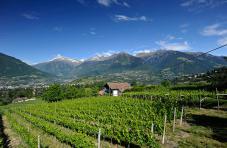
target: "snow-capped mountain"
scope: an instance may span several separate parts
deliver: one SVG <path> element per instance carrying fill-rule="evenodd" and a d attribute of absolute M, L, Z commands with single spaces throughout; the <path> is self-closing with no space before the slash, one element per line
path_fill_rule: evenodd
<path fill-rule="evenodd" d="M 34 65 L 34 67 L 42 71 L 53 74 L 58 76 L 62 76 L 67 77 L 68 75 L 71 71 L 73 69 L 77 66 L 81 64 L 83 62 L 80 60 L 74 59 L 62 56 L 63 55 L 57 55 L 56 57 L 51 60 L 47 62 L 41 63 Z"/>
<path fill-rule="evenodd" d="M 56 57 L 49 61 L 49 62 L 56 61 L 62 61 L 74 63 L 78 64 L 82 62 L 81 60 L 74 59 L 62 56 L 63 55 L 58 54 Z"/>
<path fill-rule="evenodd" d="M 123 52 L 119 53 L 107 54 L 98 54 L 93 57 L 83 61 L 64 57 L 59 55 L 55 58 L 48 62 L 43 63 L 35 65 L 34 67 L 42 71 L 50 73 L 55 75 L 64 77 L 69 78 L 100 75 L 109 74 L 136 71 L 147 73 L 152 73 L 152 75 L 157 76 L 162 72 L 167 72 L 168 76 L 172 77 L 182 73 L 187 74 L 198 73 L 205 72 L 214 68 L 222 66 L 227 65 L 226 61 L 221 57 L 216 56 L 207 54 L 201 57 L 194 59 L 199 53 L 192 53 L 176 51 L 166 50 L 158 50 L 150 52 L 142 52 L 136 55 L 132 55 Z M 170 68 L 182 62 L 186 62 L 182 65 L 178 66 L 178 68 Z"/>
<path fill-rule="evenodd" d="M 108 59 L 114 54 L 108 53 L 104 54 L 96 54 L 96 55 L 92 57 L 87 59 L 86 61 L 103 61 Z"/>

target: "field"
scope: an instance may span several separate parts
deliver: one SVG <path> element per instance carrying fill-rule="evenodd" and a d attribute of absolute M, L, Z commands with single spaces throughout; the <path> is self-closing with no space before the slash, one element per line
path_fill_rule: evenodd
<path fill-rule="evenodd" d="M 203 91 L 168 91 L 159 89 L 159 90 L 136 92 L 127 92 L 121 97 L 112 97 L 108 96 L 100 97 L 88 97 L 49 103 L 40 100 L 23 103 L 17 103 L 2 107 L 3 122 L 9 138 L 18 139 L 12 145 L 17 148 L 19 144 L 23 147 L 37 147 L 38 144 L 42 147 L 105 147 L 173 147 L 177 146 L 186 147 L 190 145 L 193 147 L 202 147 L 207 146 L 199 142 L 203 141 L 205 144 L 204 137 L 200 139 L 201 133 L 205 132 L 205 137 L 212 139 L 215 130 L 204 128 L 211 118 L 206 118 L 204 125 L 198 125 L 197 121 L 201 114 L 205 112 L 210 115 L 219 117 L 221 122 L 226 122 L 227 118 L 225 110 L 218 113 L 214 110 L 203 109 L 199 110 L 198 107 L 214 107 L 218 104 L 214 93 Z M 224 132 L 222 142 L 219 137 L 207 144 L 213 147 L 226 146 L 226 135 Z M 227 126 L 223 123 L 219 130 L 219 134 L 226 130 Z M 224 106 L 227 101 L 220 99 L 220 106 Z M 165 132 L 165 144 L 161 144 L 164 130 Z M 183 119 L 183 124 L 179 126 L 181 115 Z M 167 123 L 164 122 L 165 114 L 167 118 Z M 176 128 L 173 133 L 173 123 Z M 174 118 L 174 110 L 176 110 L 175 119 Z M 184 139 L 183 132 L 186 137 L 191 137 Z M 205 99 L 200 105 L 200 101 L 205 98 Z M 182 115 L 182 107 L 184 108 Z"/>

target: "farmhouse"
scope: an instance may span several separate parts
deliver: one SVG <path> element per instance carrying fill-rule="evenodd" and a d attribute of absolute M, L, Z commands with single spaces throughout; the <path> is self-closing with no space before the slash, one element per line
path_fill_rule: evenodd
<path fill-rule="evenodd" d="M 11 102 L 13 103 L 17 103 L 24 102 L 37 100 L 34 98 L 28 99 L 27 97 L 23 97 L 19 98 L 19 97 L 15 99 Z"/>
<path fill-rule="evenodd" d="M 122 92 L 131 88 L 131 85 L 128 83 L 106 83 L 101 91 L 99 91 L 99 95 L 102 95 L 109 94 L 113 96 L 118 96 L 122 94 Z"/>

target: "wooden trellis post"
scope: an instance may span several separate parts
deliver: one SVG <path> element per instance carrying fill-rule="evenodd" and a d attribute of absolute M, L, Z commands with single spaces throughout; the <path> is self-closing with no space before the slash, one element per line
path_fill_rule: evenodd
<path fill-rule="evenodd" d="M 176 117 L 176 106 L 174 109 L 174 113 L 173 126 L 173 133 L 175 131 L 175 127 Z"/>
<path fill-rule="evenodd" d="M 99 129 L 98 138 L 98 148 L 101 148 L 101 129 Z"/>
<path fill-rule="evenodd" d="M 166 127 L 167 115 L 165 113 L 164 122 L 164 127 L 163 131 L 162 144 L 166 143 L 165 142 L 165 137 Z"/>
<path fill-rule="evenodd" d="M 154 123 L 152 121 L 151 130 L 152 135 L 154 132 Z"/>
<path fill-rule="evenodd" d="M 216 87 L 216 96 L 218 104 L 217 103 L 218 107 L 217 107 L 219 111 L 219 102 L 218 91 Z"/>
<path fill-rule="evenodd" d="M 40 135 L 38 135 L 38 148 L 40 148 Z"/>
<path fill-rule="evenodd" d="M 180 121 L 180 127 L 182 125 L 183 119 L 183 113 L 184 107 L 182 106 L 181 114 Z"/>

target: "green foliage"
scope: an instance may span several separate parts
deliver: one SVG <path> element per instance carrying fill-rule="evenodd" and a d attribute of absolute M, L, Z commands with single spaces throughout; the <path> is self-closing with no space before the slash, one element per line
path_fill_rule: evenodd
<path fill-rule="evenodd" d="M 208 79 L 209 83 L 210 81 L 212 85 L 215 89 L 215 87 L 221 89 L 226 89 L 227 87 L 227 67 L 221 67 L 223 68 L 215 69 L 209 73 L 209 78 L 211 79 Z"/>
<path fill-rule="evenodd" d="M 59 141 L 64 142 L 69 144 L 73 147 L 86 147 L 90 148 L 94 147 L 94 143 L 92 138 L 88 137 L 85 136 L 87 135 L 80 133 L 68 132 L 65 130 L 63 130 L 54 124 L 36 117 L 21 112 L 10 110 L 10 113 L 6 113 L 6 115 L 10 122 L 11 127 L 17 132 L 30 147 L 37 147 L 37 137 L 33 137 L 29 132 L 25 126 L 23 126 L 23 123 L 19 123 L 16 119 L 11 116 L 14 115 L 18 115 L 31 123 L 35 126 L 40 128 L 44 131 L 51 135 L 55 136 Z M 42 144 L 41 142 L 41 146 L 42 148 Z"/>
<path fill-rule="evenodd" d="M 171 84 L 171 82 L 167 80 L 165 80 L 161 82 L 161 85 L 165 87 L 169 87 Z"/>
<path fill-rule="evenodd" d="M 53 84 L 55 85 L 51 85 L 48 89 L 43 92 L 42 98 L 47 101 L 49 102 L 53 102 L 58 101 L 65 99 L 72 99 L 84 97 L 95 96 L 97 95 L 97 90 L 94 88 L 88 88 L 80 87 L 72 85 L 65 85 Z"/>
<path fill-rule="evenodd" d="M 52 102 L 62 100 L 64 95 L 63 96 L 63 92 L 60 85 L 58 84 L 53 84 L 55 85 L 51 85 L 46 91 L 44 91 L 42 98 L 43 96 L 43 99 L 49 102 Z"/>
<path fill-rule="evenodd" d="M 189 89 L 191 90 L 194 86 L 194 89 L 201 89 L 212 90 L 216 88 L 223 90 L 227 88 L 227 67 L 226 66 L 218 68 L 217 68 L 207 72 L 208 73 L 202 74 L 193 75 L 189 76 L 185 76 L 178 78 L 174 79 L 172 83 L 179 84 L 183 83 L 184 86 L 185 82 L 187 84 L 185 88 L 186 89 L 188 90 Z M 189 86 L 191 87 L 186 87 Z"/>
<path fill-rule="evenodd" d="M 164 114 L 168 114 L 169 121 L 172 117 L 172 108 L 161 105 L 159 103 L 153 102 L 147 100 L 131 99 L 108 97 L 97 97 L 95 98 L 91 98 L 71 100 L 66 100 L 59 102 L 51 103 L 29 104 L 24 104 L 20 106 L 14 106 L 9 109 L 12 114 L 16 114 L 20 116 L 50 134 L 54 136 L 61 141 L 69 143 L 73 146 L 73 145 L 85 147 L 91 147 L 87 144 L 93 144 L 93 142 L 88 142 L 93 136 L 97 137 L 99 129 L 101 129 L 101 137 L 107 139 L 111 139 L 119 143 L 130 143 L 132 147 L 135 145 L 139 146 L 158 147 L 158 145 L 153 135 L 150 131 L 152 121 L 155 125 L 155 134 L 162 134 L 163 124 L 163 118 Z M 59 126 L 69 129 L 67 131 L 58 129 Z"/>
<path fill-rule="evenodd" d="M 33 94 L 33 89 L 31 88 L 18 88 L 16 89 L 6 89 L 0 90 L 0 103 L 1 101 L 2 105 L 5 105 L 11 103 L 14 99 L 19 98 L 30 98 L 34 97 Z"/>
<path fill-rule="evenodd" d="M 189 85 L 177 85 L 179 86 L 166 87 L 156 86 L 155 89 L 149 90 L 148 91 L 147 87 L 143 87 L 145 89 L 141 91 L 142 87 L 141 86 L 138 90 L 140 91 L 133 91 L 125 92 L 123 95 L 126 97 L 141 99 L 151 100 L 155 100 L 157 102 L 161 100 L 161 103 L 165 103 L 162 105 L 166 106 L 169 104 L 176 106 L 189 106 L 198 107 L 200 102 L 200 99 L 205 99 L 202 104 L 207 107 L 213 107 L 217 105 L 216 95 L 214 89 L 212 93 L 212 91 L 206 91 L 202 89 L 198 89 L 200 88 L 204 88 L 199 86 L 198 87 Z M 227 101 L 223 100 L 220 99 L 220 104 L 223 104 L 227 102 Z"/>
<path fill-rule="evenodd" d="M 161 89 L 161 86 L 155 85 L 151 85 L 147 86 L 143 85 L 135 85 L 137 86 L 133 86 L 132 89 L 127 90 L 124 92 L 137 92 L 148 91 L 152 91 L 157 89 Z"/>
<path fill-rule="evenodd" d="M 20 134 L 20 135 L 23 139 L 31 148 L 35 148 L 36 147 L 38 143 L 37 142 L 37 137 L 35 137 L 31 136 L 27 128 L 28 127 L 23 126 L 22 123 L 19 123 L 16 118 L 13 117 L 12 114 L 11 115 L 8 111 L 6 114 L 7 118 L 9 121 L 11 128 L 15 130 L 16 132 Z"/>
<path fill-rule="evenodd" d="M 203 104 L 203 106 L 207 100 L 208 105 L 216 104 L 215 93 L 202 90 L 185 90 L 180 87 L 175 90 L 176 86 L 172 87 L 154 86 L 137 86 L 128 92 L 124 93 L 122 97 L 98 97 L 75 99 L 71 98 L 90 96 L 96 91 L 95 86 L 91 88 L 78 86 L 62 85 L 55 84 L 49 87 L 44 94 L 51 95 L 48 97 L 66 99 L 73 99 L 71 100 L 62 100 L 64 101 L 50 103 L 22 104 L 7 106 L 10 111 L 10 114 L 15 114 L 23 118 L 37 127 L 54 136 L 60 141 L 64 143 L 68 143 L 72 146 L 81 147 L 95 147 L 96 139 L 91 137 L 96 137 L 100 128 L 102 139 L 110 139 L 118 143 L 130 143 L 132 148 L 133 146 L 142 147 L 159 147 L 154 135 L 151 132 L 151 126 L 154 122 L 154 134 L 162 135 L 164 123 L 163 120 L 164 115 L 167 115 L 167 122 L 171 123 L 173 119 L 173 114 L 174 108 L 177 108 L 177 119 L 179 117 L 182 106 L 198 106 L 199 104 L 200 98 L 206 98 Z M 26 131 L 20 131 L 24 134 L 26 135 Z"/>

